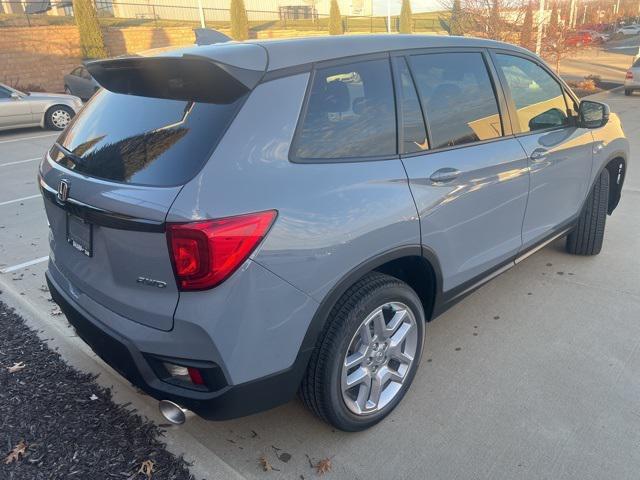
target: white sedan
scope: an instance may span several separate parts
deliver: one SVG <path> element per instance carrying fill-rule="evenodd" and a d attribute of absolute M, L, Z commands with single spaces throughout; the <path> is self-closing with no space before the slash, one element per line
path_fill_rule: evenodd
<path fill-rule="evenodd" d="M 626 36 L 635 35 L 640 34 L 640 25 L 630 25 L 619 28 L 616 32 L 616 33 L 620 33 Z"/>
<path fill-rule="evenodd" d="M 0 83 L 0 130 L 39 126 L 43 128 L 58 130 L 64 129 L 82 106 L 81 99 L 72 95 L 31 92 L 23 92 L 4 84 Z"/>

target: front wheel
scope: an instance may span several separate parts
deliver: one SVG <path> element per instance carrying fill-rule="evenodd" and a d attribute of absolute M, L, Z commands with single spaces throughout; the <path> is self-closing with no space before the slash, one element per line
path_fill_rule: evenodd
<path fill-rule="evenodd" d="M 420 300 L 415 292 L 405 283 L 393 277 L 372 272 L 351 287 L 334 306 L 322 337 L 313 354 L 300 390 L 300 395 L 305 404 L 321 418 L 343 431 L 360 431 L 375 425 L 388 415 L 399 403 L 409 388 L 419 364 L 423 347 L 425 318 Z"/>
<path fill-rule="evenodd" d="M 578 255 L 596 255 L 600 253 L 602 247 L 608 210 L 609 188 L 609 171 L 605 168 L 599 176 L 593 188 L 579 217 L 578 222 L 574 230 L 567 236 L 566 247 L 567 252 Z"/>
<path fill-rule="evenodd" d="M 68 125 L 75 114 L 72 109 L 64 105 L 55 105 L 48 110 L 45 115 L 45 124 L 47 128 L 55 130 L 63 130 Z"/>

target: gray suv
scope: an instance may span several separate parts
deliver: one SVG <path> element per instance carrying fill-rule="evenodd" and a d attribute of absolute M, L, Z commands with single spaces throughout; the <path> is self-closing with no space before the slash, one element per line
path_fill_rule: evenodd
<path fill-rule="evenodd" d="M 541 60 L 523 48 L 473 38 L 387 35 L 228 43 L 165 52 L 161 56 L 121 58 L 88 63 L 86 67 L 102 88 L 64 131 L 41 164 L 38 176 L 50 225 L 51 257 L 46 275 L 52 295 L 80 336 L 113 368 L 157 400 L 167 419 L 180 423 L 188 410 L 208 419 L 226 419 L 254 413 L 289 401 L 297 393 L 312 411 L 341 430 L 358 431 L 376 424 L 398 405 L 415 376 L 422 355 L 426 323 L 477 288 L 553 240 L 565 236 L 568 253 L 595 256 L 602 247 L 606 217 L 618 204 L 630 151 L 619 120 L 604 104 L 580 100 Z"/>

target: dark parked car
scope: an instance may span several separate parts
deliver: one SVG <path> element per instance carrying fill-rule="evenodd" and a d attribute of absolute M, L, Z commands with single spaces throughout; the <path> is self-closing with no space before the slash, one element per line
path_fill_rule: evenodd
<path fill-rule="evenodd" d="M 580 99 L 542 61 L 526 49 L 498 42 L 456 36 L 372 35 L 229 43 L 183 49 L 156 57 L 111 59 L 87 65 L 102 88 L 72 122 L 40 164 L 39 177 L 49 222 L 51 255 L 46 275 L 52 295 L 80 336 L 111 366 L 158 401 L 167 420 L 182 423 L 187 408 L 208 419 L 228 419 L 286 403 L 297 393 L 317 416 L 346 431 L 362 430 L 384 419 L 404 397 L 417 371 L 423 351 L 426 323 L 490 280 L 556 239 L 566 237 L 566 251 L 578 255 L 596 255 L 602 248 L 606 218 L 618 204 L 630 150 L 618 117 L 604 104 Z"/>
<path fill-rule="evenodd" d="M 94 94 L 100 88 L 98 84 L 85 67 L 86 66 L 78 66 L 70 73 L 64 76 L 64 85 L 65 93 L 75 95 L 85 101 L 91 98 Z"/>

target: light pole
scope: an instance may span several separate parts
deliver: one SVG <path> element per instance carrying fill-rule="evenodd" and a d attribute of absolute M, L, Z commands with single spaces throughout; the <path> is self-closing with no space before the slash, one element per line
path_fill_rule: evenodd
<path fill-rule="evenodd" d="M 206 28 L 206 26 L 204 12 L 202 4 L 202 0 L 198 0 L 197 5 L 198 3 L 199 16 L 200 18 L 201 28 Z"/>
<path fill-rule="evenodd" d="M 541 50 L 542 38 L 543 30 L 543 26 L 545 22 L 544 15 L 544 0 L 540 0 L 539 8 L 538 21 L 538 27 L 536 45 L 536 54 L 540 56 Z"/>

